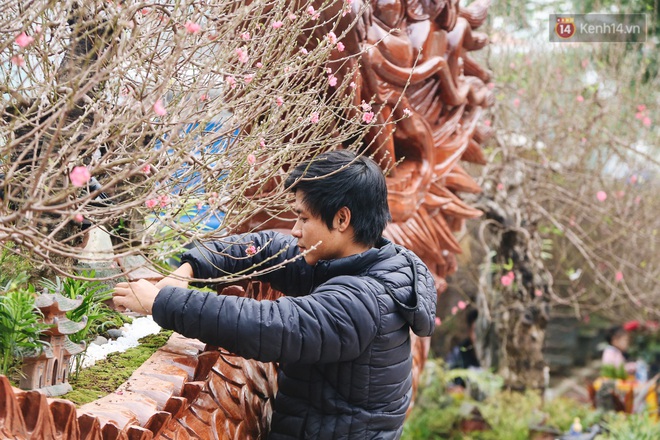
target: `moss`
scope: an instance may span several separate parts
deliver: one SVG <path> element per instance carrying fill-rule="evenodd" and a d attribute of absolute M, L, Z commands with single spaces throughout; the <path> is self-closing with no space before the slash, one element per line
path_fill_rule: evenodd
<path fill-rule="evenodd" d="M 156 351 L 165 344 L 173 332 L 162 330 L 158 334 L 150 335 L 140 339 L 140 345 L 120 353 L 112 353 L 104 360 L 99 361 L 92 367 L 81 370 L 78 375 L 73 374 L 69 380 L 74 390 L 61 397 L 71 401 L 78 406 L 88 403 L 115 391 L 118 387 L 128 379 L 132 373 L 146 361 Z"/>

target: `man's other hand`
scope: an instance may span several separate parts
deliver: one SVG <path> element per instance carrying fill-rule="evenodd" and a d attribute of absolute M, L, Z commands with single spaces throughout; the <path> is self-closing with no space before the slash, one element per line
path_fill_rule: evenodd
<path fill-rule="evenodd" d="M 119 310 L 130 310 L 138 313 L 151 314 L 154 301 L 160 289 L 147 280 L 140 280 L 136 282 L 124 282 L 116 284 L 113 294 L 113 302 Z"/>

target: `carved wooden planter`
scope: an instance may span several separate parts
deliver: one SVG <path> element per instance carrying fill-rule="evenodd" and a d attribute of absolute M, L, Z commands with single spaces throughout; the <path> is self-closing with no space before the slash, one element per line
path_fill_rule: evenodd
<path fill-rule="evenodd" d="M 20 439 L 115 440 L 182 439 L 263 439 L 270 423 L 271 401 L 276 392 L 276 366 L 247 360 L 214 349 L 206 351 L 203 343 L 174 334 L 165 346 L 160 349 L 131 376 L 116 392 L 76 409 L 72 402 L 61 399 L 50 399 L 37 391 L 24 391 L 11 387 L 6 377 L 0 375 L 0 437 Z M 414 337 L 414 377 L 418 379 L 428 350 L 429 340 Z"/>

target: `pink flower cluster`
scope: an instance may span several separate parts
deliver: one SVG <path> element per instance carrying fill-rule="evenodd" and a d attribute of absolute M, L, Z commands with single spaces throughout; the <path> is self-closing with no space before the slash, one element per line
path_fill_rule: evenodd
<path fill-rule="evenodd" d="M 307 9 L 306 11 L 308 15 L 310 15 L 314 20 L 318 20 L 320 16 L 320 13 L 316 12 L 318 11 L 315 11 L 314 7 L 310 5 Z"/>
<path fill-rule="evenodd" d="M 91 174 L 89 170 L 88 170 L 86 166 L 77 166 L 72 169 L 69 175 L 72 185 L 76 187 L 83 187 L 91 178 Z"/>
<path fill-rule="evenodd" d="M 644 105 L 638 105 L 637 108 L 636 119 L 641 120 L 643 124 L 645 127 L 649 127 L 652 125 L 652 121 L 650 117 L 648 116 L 647 107 Z"/>
<path fill-rule="evenodd" d="M 24 32 L 22 32 L 22 33 L 15 37 L 15 42 L 19 47 L 24 48 L 25 48 L 31 44 L 34 40 L 33 36 L 29 36 Z"/>
<path fill-rule="evenodd" d="M 361 109 L 363 110 L 362 121 L 366 123 L 371 123 L 375 115 L 370 104 L 369 104 L 364 101 L 360 104 Z"/>
<path fill-rule="evenodd" d="M 161 208 L 165 208 L 171 201 L 168 195 L 160 195 L 156 198 L 154 198 L 146 200 L 145 204 L 147 208 L 152 209 L 153 209 L 159 206 Z"/>
<path fill-rule="evenodd" d="M 244 64 L 248 62 L 249 58 L 249 57 L 246 50 L 242 48 L 236 48 L 235 53 L 238 58 L 240 62 Z"/>
<path fill-rule="evenodd" d="M 503 286 L 507 287 L 513 284 L 515 277 L 515 275 L 513 271 L 509 271 L 509 272 L 501 276 L 500 281 Z"/>
<path fill-rule="evenodd" d="M 196 34 L 200 32 L 201 31 L 201 27 L 198 23 L 191 21 L 189 21 L 184 24 L 184 28 L 185 28 L 187 33 L 192 34 Z"/>

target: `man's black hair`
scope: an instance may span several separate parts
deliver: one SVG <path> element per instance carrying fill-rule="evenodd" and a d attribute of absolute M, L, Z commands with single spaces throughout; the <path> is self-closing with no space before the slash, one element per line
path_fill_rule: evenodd
<path fill-rule="evenodd" d="M 378 165 L 368 157 L 358 156 L 344 149 L 327 152 L 299 165 L 291 171 L 285 183 L 292 192 L 301 191 L 303 195 L 303 202 L 313 215 L 318 216 L 332 229 L 334 216 L 345 205 L 351 212 L 350 222 L 354 232 L 354 242 L 372 246 L 377 242 L 391 217 L 388 206 L 386 182 L 382 171 Z"/>

